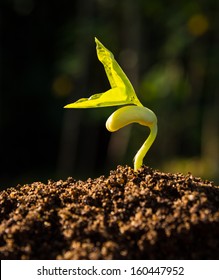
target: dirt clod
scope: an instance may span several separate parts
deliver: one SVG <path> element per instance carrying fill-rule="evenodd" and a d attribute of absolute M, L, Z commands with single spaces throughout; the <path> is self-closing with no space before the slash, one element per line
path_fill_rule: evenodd
<path fill-rule="evenodd" d="M 195 177 L 190 174 L 169 174 L 153 170 L 145 166 L 135 172 L 128 166 L 118 166 L 116 170 L 110 172 L 108 177 L 102 176 L 98 178 L 79 182 L 70 177 L 65 181 L 60 180 L 57 182 L 50 180 L 45 184 L 38 182 L 10 188 L 0 192 L 0 259 L 7 259 L 219 259 L 219 186 L 215 186 L 212 182 Z"/>

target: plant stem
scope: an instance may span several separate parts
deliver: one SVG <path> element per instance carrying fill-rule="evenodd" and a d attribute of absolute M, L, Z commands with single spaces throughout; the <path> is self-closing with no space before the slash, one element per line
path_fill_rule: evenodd
<path fill-rule="evenodd" d="M 143 163 L 143 159 L 154 141 L 156 137 L 157 133 L 157 123 L 154 123 L 150 128 L 150 133 L 148 137 L 141 147 L 137 153 L 134 158 L 134 170 L 136 171 L 141 167 Z"/>

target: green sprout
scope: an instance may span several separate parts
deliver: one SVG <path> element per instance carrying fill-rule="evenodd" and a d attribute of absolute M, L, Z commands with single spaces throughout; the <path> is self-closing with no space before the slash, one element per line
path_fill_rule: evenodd
<path fill-rule="evenodd" d="M 98 59 L 103 65 L 111 87 L 112 88 L 103 93 L 94 94 L 88 98 L 83 98 L 73 103 L 67 105 L 63 108 L 88 108 L 101 107 L 114 106 L 129 105 L 120 108 L 110 115 L 106 122 L 106 127 L 108 131 L 113 132 L 131 123 L 138 123 L 150 128 L 150 134 L 137 153 L 134 158 L 134 169 L 135 171 L 142 166 L 144 157 L 154 141 L 157 134 L 157 119 L 155 114 L 149 109 L 143 106 L 136 95 L 133 87 L 129 80 L 119 65 L 114 58 L 113 54 L 96 38 L 95 39 Z"/>

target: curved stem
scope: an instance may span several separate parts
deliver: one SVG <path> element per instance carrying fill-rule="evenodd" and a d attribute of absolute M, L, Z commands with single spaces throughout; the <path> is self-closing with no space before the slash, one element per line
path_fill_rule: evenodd
<path fill-rule="evenodd" d="M 157 133 L 157 123 L 154 124 L 154 125 L 150 127 L 150 133 L 148 137 L 141 147 L 138 151 L 134 158 L 134 169 L 135 171 L 142 166 L 143 162 L 143 159 L 151 146 L 153 143 L 156 137 Z"/>
<path fill-rule="evenodd" d="M 150 129 L 150 133 L 148 137 L 144 143 L 135 156 L 134 161 L 134 168 L 135 172 L 138 168 L 140 168 L 143 162 L 143 159 L 149 149 L 154 141 L 156 137 L 157 133 L 157 119 L 155 114 L 149 109 L 145 107 L 141 106 L 126 106 L 117 110 L 112 114 L 111 114 L 106 123 L 106 127 L 109 131 L 113 132 L 131 123 L 135 122 L 145 126 L 148 126 Z"/>

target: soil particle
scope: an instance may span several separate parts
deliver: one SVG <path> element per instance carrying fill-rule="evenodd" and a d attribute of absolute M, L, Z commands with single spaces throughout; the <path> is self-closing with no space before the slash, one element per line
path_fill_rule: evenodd
<path fill-rule="evenodd" d="M 51 180 L 46 184 L 39 182 L 13 187 L 0 192 L 0 259 L 7 259 L 219 259 L 219 187 L 208 181 L 190 175 L 163 173 L 144 166 L 136 172 L 128 166 L 118 166 L 116 170 L 110 172 L 108 177 L 102 176 L 84 181 L 79 181 L 69 178 L 65 181 L 60 180 L 56 182 Z"/>

